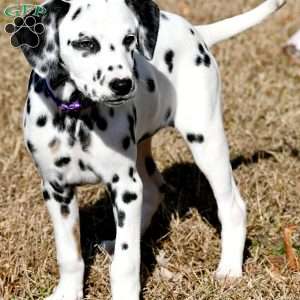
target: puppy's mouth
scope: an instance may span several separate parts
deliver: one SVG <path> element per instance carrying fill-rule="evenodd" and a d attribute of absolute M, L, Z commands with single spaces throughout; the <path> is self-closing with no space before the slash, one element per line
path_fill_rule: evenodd
<path fill-rule="evenodd" d="M 132 99 L 133 99 L 133 95 L 128 95 L 130 96 L 120 98 L 110 99 L 106 99 L 103 101 L 106 105 L 111 106 L 120 106 L 125 103 L 126 103 Z"/>
<path fill-rule="evenodd" d="M 71 98 L 76 99 L 80 99 L 80 101 L 85 102 L 92 103 L 90 102 L 97 103 L 102 103 L 108 106 L 120 106 L 128 102 L 134 98 L 136 94 L 136 90 L 135 88 L 127 95 L 122 96 L 112 95 L 105 95 L 99 96 L 88 93 L 86 96 L 86 92 L 81 91 L 77 89 L 75 94 L 74 92 Z"/>

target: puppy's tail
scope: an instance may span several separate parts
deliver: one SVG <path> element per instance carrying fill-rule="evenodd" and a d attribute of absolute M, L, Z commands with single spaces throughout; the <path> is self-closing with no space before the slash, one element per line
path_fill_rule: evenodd
<path fill-rule="evenodd" d="M 212 47 L 213 45 L 236 35 L 260 23 L 267 17 L 287 3 L 286 0 L 267 0 L 252 10 L 240 15 L 211 24 L 207 25 L 195 26 L 199 32 L 203 37 L 208 47 Z"/>

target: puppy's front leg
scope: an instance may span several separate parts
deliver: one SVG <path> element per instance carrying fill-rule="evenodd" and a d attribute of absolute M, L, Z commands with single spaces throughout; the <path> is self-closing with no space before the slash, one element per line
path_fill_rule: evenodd
<path fill-rule="evenodd" d="M 73 187 L 65 186 L 60 186 L 58 182 L 49 182 L 45 181 L 43 185 L 43 194 L 54 228 L 56 247 L 56 251 L 59 268 L 60 277 L 59 282 L 52 295 L 45 299 L 48 300 L 81 300 L 83 297 L 83 287 L 84 265 L 81 253 L 80 240 L 79 214 L 78 207 Z"/>
<path fill-rule="evenodd" d="M 113 262 L 111 266 L 111 278 L 112 296 L 113 300 L 138 300 L 140 292 L 140 246 L 141 224 L 142 196 L 142 182 L 134 167 L 128 166 L 124 172 L 120 173 L 112 178 L 112 182 L 108 184 L 112 197 L 116 225 L 117 229 Z"/>

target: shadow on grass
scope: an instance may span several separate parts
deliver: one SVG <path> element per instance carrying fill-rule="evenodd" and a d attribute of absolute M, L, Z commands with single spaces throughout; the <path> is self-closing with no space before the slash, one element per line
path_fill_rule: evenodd
<path fill-rule="evenodd" d="M 142 286 L 144 286 L 149 276 L 151 276 L 156 264 L 155 253 L 157 248 L 159 248 L 161 243 L 170 229 L 170 222 L 173 214 L 178 215 L 180 219 L 184 219 L 191 208 L 196 208 L 201 216 L 220 233 L 220 224 L 217 215 L 217 207 L 216 202 L 209 184 L 206 179 L 195 164 L 185 163 L 183 164 L 176 164 L 163 172 L 163 176 L 168 183 L 175 187 L 176 191 L 174 192 L 169 191 L 165 196 L 164 202 L 154 217 L 151 225 L 143 238 L 142 245 Z M 93 263 L 97 250 L 96 246 L 101 244 L 101 241 L 114 239 L 115 235 L 115 226 L 111 204 L 108 195 L 104 199 L 100 199 L 93 206 L 86 206 L 80 209 L 82 249 L 84 258 L 86 265 L 86 277 L 88 277 L 90 272 L 90 268 Z M 241 156 L 237 157 L 231 161 L 233 169 L 237 169 L 240 165 L 248 165 L 257 163 L 261 159 L 266 160 L 274 157 L 266 151 L 258 151 L 248 158 Z M 244 255 L 244 261 L 250 256 L 249 249 L 251 245 L 250 240 L 247 240 Z"/>

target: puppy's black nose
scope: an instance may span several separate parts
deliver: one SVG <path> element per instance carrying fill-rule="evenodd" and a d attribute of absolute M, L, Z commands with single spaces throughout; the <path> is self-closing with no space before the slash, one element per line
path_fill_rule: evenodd
<path fill-rule="evenodd" d="M 126 79 L 115 79 L 110 82 L 109 85 L 111 89 L 115 94 L 119 96 L 123 96 L 128 95 L 132 88 L 133 84 L 132 80 L 128 78 L 124 78 Z"/>

